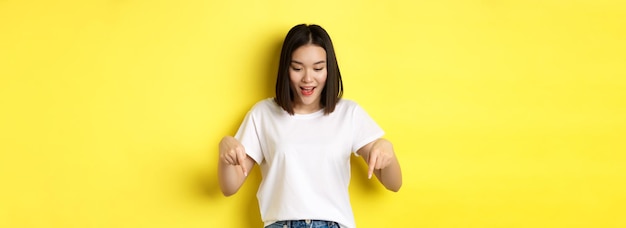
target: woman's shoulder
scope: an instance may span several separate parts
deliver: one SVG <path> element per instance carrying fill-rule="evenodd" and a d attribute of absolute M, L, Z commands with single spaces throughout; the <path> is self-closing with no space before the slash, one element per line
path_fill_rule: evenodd
<path fill-rule="evenodd" d="M 359 104 L 355 101 L 348 99 L 342 98 L 342 100 L 341 98 L 337 104 L 337 107 L 345 108 L 349 109 L 353 109 L 354 108 L 359 107 Z"/>
<path fill-rule="evenodd" d="M 339 104 L 353 106 L 355 105 L 357 105 L 359 104 L 355 101 L 350 99 L 342 98 L 341 98 L 338 103 L 339 106 Z"/>
<path fill-rule="evenodd" d="M 250 112 L 259 112 L 274 111 L 278 108 L 280 108 L 276 102 L 275 103 L 274 98 L 265 98 L 267 99 L 263 99 L 254 104 L 250 110 Z"/>
<path fill-rule="evenodd" d="M 342 98 L 337 104 L 335 108 L 335 111 L 340 111 L 337 113 L 351 113 L 358 109 L 362 109 L 359 104 L 355 101 L 354 100 L 346 99 Z"/>

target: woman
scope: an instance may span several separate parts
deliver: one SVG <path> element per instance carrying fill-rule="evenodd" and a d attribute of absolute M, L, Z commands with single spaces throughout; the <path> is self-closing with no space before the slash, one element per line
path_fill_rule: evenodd
<path fill-rule="evenodd" d="M 221 190 L 227 196 L 234 194 L 241 186 L 255 163 L 261 167 L 262 179 L 257 195 L 263 221 L 266 227 L 355 227 L 354 218 L 350 204 L 348 190 L 350 175 L 350 155 L 354 152 L 369 165 L 368 178 L 374 174 L 385 187 L 392 191 L 398 191 L 402 183 L 401 170 L 392 145 L 388 140 L 381 138 L 384 132 L 359 105 L 352 101 L 341 99 L 343 88 L 341 77 L 331 39 L 321 26 L 300 24 L 289 30 L 282 46 L 276 88 L 276 97 L 260 101 L 248 112 L 235 137 L 225 136 L 219 144 L 219 157 L 218 173 Z"/>

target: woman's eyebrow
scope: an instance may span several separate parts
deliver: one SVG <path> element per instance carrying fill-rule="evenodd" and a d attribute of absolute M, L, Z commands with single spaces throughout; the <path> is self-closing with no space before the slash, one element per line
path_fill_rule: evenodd
<path fill-rule="evenodd" d="M 300 64 L 300 65 L 304 65 L 303 63 L 295 60 L 291 60 L 291 63 Z M 327 62 L 324 60 L 319 61 L 312 64 L 314 65 L 321 64 Z"/>

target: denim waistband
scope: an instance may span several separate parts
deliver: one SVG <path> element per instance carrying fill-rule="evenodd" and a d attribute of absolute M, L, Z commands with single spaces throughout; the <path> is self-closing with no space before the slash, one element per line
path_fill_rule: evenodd
<path fill-rule="evenodd" d="M 290 220 L 278 221 L 266 227 L 267 228 L 338 228 L 340 227 L 338 223 L 330 221 L 320 220 L 310 220 L 306 219 L 308 220 Z"/>

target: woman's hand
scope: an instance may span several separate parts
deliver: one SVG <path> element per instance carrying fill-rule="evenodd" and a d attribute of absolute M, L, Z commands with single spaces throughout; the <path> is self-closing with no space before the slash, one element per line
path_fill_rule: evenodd
<path fill-rule="evenodd" d="M 244 176 L 249 175 L 244 164 L 244 160 L 246 159 L 247 155 L 243 146 L 241 143 L 231 136 L 226 136 L 220 141 L 219 146 L 220 158 L 220 162 L 224 162 L 226 164 L 234 166 L 241 166 Z"/>
<path fill-rule="evenodd" d="M 395 192 L 399 190 L 402 184 L 402 176 L 400 166 L 397 157 L 396 157 L 392 143 L 385 139 L 381 138 L 369 143 L 358 150 L 356 153 L 363 157 L 364 161 L 368 164 L 368 178 L 372 178 L 372 174 L 376 175 L 379 181 L 388 189 Z"/>
<path fill-rule="evenodd" d="M 392 145 L 389 141 L 382 139 L 373 142 L 370 149 L 368 161 L 368 168 L 369 166 L 368 177 L 370 180 L 375 170 L 380 170 L 384 169 L 390 165 L 395 159 L 395 153 Z"/>

